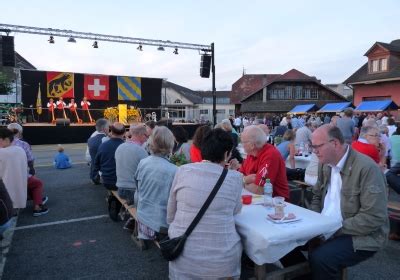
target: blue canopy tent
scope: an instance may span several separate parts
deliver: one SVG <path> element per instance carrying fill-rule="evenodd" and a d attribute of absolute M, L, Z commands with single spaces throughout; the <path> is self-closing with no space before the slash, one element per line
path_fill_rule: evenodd
<path fill-rule="evenodd" d="M 291 111 L 288 112 L 291 114 L 304 114 L 311 111 L 316 111 L 317 107 L 315 104 L 305 104 L 303 105 L 298 105 L 294 107 Z"/>
<path fill-rule="evenodd" d="M 328 103 L 324 105 L 321 109 L 316 112 L 321 113 L 334 113 L 341 112 L 345 109 L 349 107 L 352 107 L 352 103 L 350 102 L 341 102 L 339 103 Z"/>
<path fill-rule="evenodd" d="M 399 108 L 396 103 L 395 103 L 391 100 L 381 100 L 379 101 L 364 101 L 359 104 L 355 109 L 355 111 L 364 112 L 375 112 L 389 110 L 396 110 Z"/>

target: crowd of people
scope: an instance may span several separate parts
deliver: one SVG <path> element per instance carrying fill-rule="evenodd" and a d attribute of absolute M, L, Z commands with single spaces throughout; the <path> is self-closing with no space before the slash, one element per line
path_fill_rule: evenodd
<path fill-rule="evenodd" d="M 207 125 L 198 127 L 190 144 L 185 130 L 180 126 L 169 127 L 150 121 L 144 124 L 132 124 L 127 132 L 123 123 L 110 123 L 105 119 L 96 120 L 96 130 L 87 141 L 90 161 L 90 178 L 94 185 L 102 185 L 108 190 L 117 190 L 119 195 L 137 208 L 138 238 L 162 241 L 167 235 L 171 238 L 182 235 L 196 216 L 224 169 L 230 169 L 212 203 L 187 240 L 182 254 L 176 260 L 169 262 L 169 275 L 171 279 L 196 278 L 201 279 L 240 278 L 243 249 L 240 236 L 235 227 L 234 216 L 240 212 L 242 207 L 241 196 L 243 188 L 255 194 L 264 194 L 263 187 L 267 180 L 273 184 L 273 196 L 279 196 L 290 202 L 289 182 L 291 170 L 296 169 L 295 155 L 301 152 L 311 154 L 310 173 L 315 177 L 311 209 L 339 222 L 343 225 L 328 241 L 318 237 L 309 242 L 308 250 L 313 279 L 337 279 L 342 268 L 354 265 L 372 256 L 385 245 L 388 238 L 387 194 L 386 179 L 395 191 L 399 193 L 400 185 L 397 174 L 400 169 L 400 129 L 396 128 L 393 118 L 384 114 L 357 116 L 350 107 L 340 116 L 303 115 L 299 117 L 287 115 L 278 120 L 278 116 L 256 119 L 251 123 L 240 117 L 223 120 L 213 128 Z M 28 190 L 34 201 L 33 216 L 44 214 L 49 211 L 44 205 L 47 198 L 43 196 L 43 184 L 35 175 L 33 159 L 29 145 L 21 140 L 22 127 L 15 125 L 0 129 L 0 175 L 14 208 L 25 208 Z M 281 260 L 284 266 L 303 261 L 302 248 L 297 248 Z M 184 158 L 186 164 L 181 165 L 172 160 L 173 156 Z M 0 198 L 7 200 L 7 196 L 0 181 Z M 129 219 L 123 227 L 132 230 L 133 223 Z M 59 150 L 59 157 L 68 162 L 63 155 L 62 146 Z M 4 210 L 8 213 L 10 204 L 5 203 Z M 290 168 L 285 167 L 288 158 Z M 4 225 L 9 221 L 1 220 Z"/>

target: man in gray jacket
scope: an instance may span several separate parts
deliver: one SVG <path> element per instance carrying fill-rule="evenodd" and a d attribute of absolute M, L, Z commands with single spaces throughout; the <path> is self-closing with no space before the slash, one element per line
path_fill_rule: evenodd
<path fill-rule="evenodd" d="M 368 157 L 353 150 L 346 144 L 339 128 L 331 125 L 324 125 L 314 131 L 312 138 L 312 146 L 319 160 L 318 181 L 313 190 L 313 197 L 311 209 L 331 218 L 340 220 L 343 226 L 329 239 L 310 253 L 309 259 L 314 279 L 338 279 L 341 269 L 358 263 L 372 256 L 386 244 L 389 228 L 387 210 L 387 195 L 384 177 L 377 164 Z"/>
<path fill-rule="evenodd" d="M 119 146 L 116 150 L 115 154 L 116 168 L 116 172 L 117 180 L 116 185 L 118 188 L 118 193 L 120 197 L 127 200 L 129 205 L 134 204 L 134 194 L 137 188 L 134 178 L 139 162 L 144 158 L 148 156 L 148 154 L 142 146 L 147 140 L 149 136 L 145 125 L 131 125 L 129 131 L 131 138 L 124 143 Z"/>

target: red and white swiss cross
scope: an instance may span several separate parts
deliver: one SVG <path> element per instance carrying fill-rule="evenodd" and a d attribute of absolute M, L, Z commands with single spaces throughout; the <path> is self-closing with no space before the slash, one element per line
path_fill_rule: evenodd
<path fill-rule="evenodd" d="M 84 77 L 84 96 L 89 100 L 109 100 L 109 76 L 101 75 L 89 75 L 85 74 Z"/>

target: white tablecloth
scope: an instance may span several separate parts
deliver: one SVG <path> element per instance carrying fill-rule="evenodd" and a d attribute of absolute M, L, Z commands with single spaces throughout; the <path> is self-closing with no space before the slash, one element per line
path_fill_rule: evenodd
<path fill-rule="evenodd" d="M 309 165 L 310 161 L 311 155 L 310 155 L 306 157 L 304 156 L 295 156 L 295 168 L 300 168 L 304 169 Z M 289 156 L 286 161 L 286 167 L 291 168 L 289 158 Z"/>
<path fill-rule="evenodd" d="M 298 246 L 304 245 L 309 240 L 322 234 L 329 237 L 341 227 L 341 222 L 333 220 L 318 213 L 287 203 L 285 209 L 285 213 L 293 213 L 302 220 L 296 222 L 283 224 L 275 224 L 266 218 L 268 213 L 273 213 L 274 209 L 268 209 L 261 205 L 243 205 L 242 212 L 235 216 L 236 227 L 241 237 L 245 252 L 256 264 L 261 265 L 265 263 L 274 263 Z"/>

